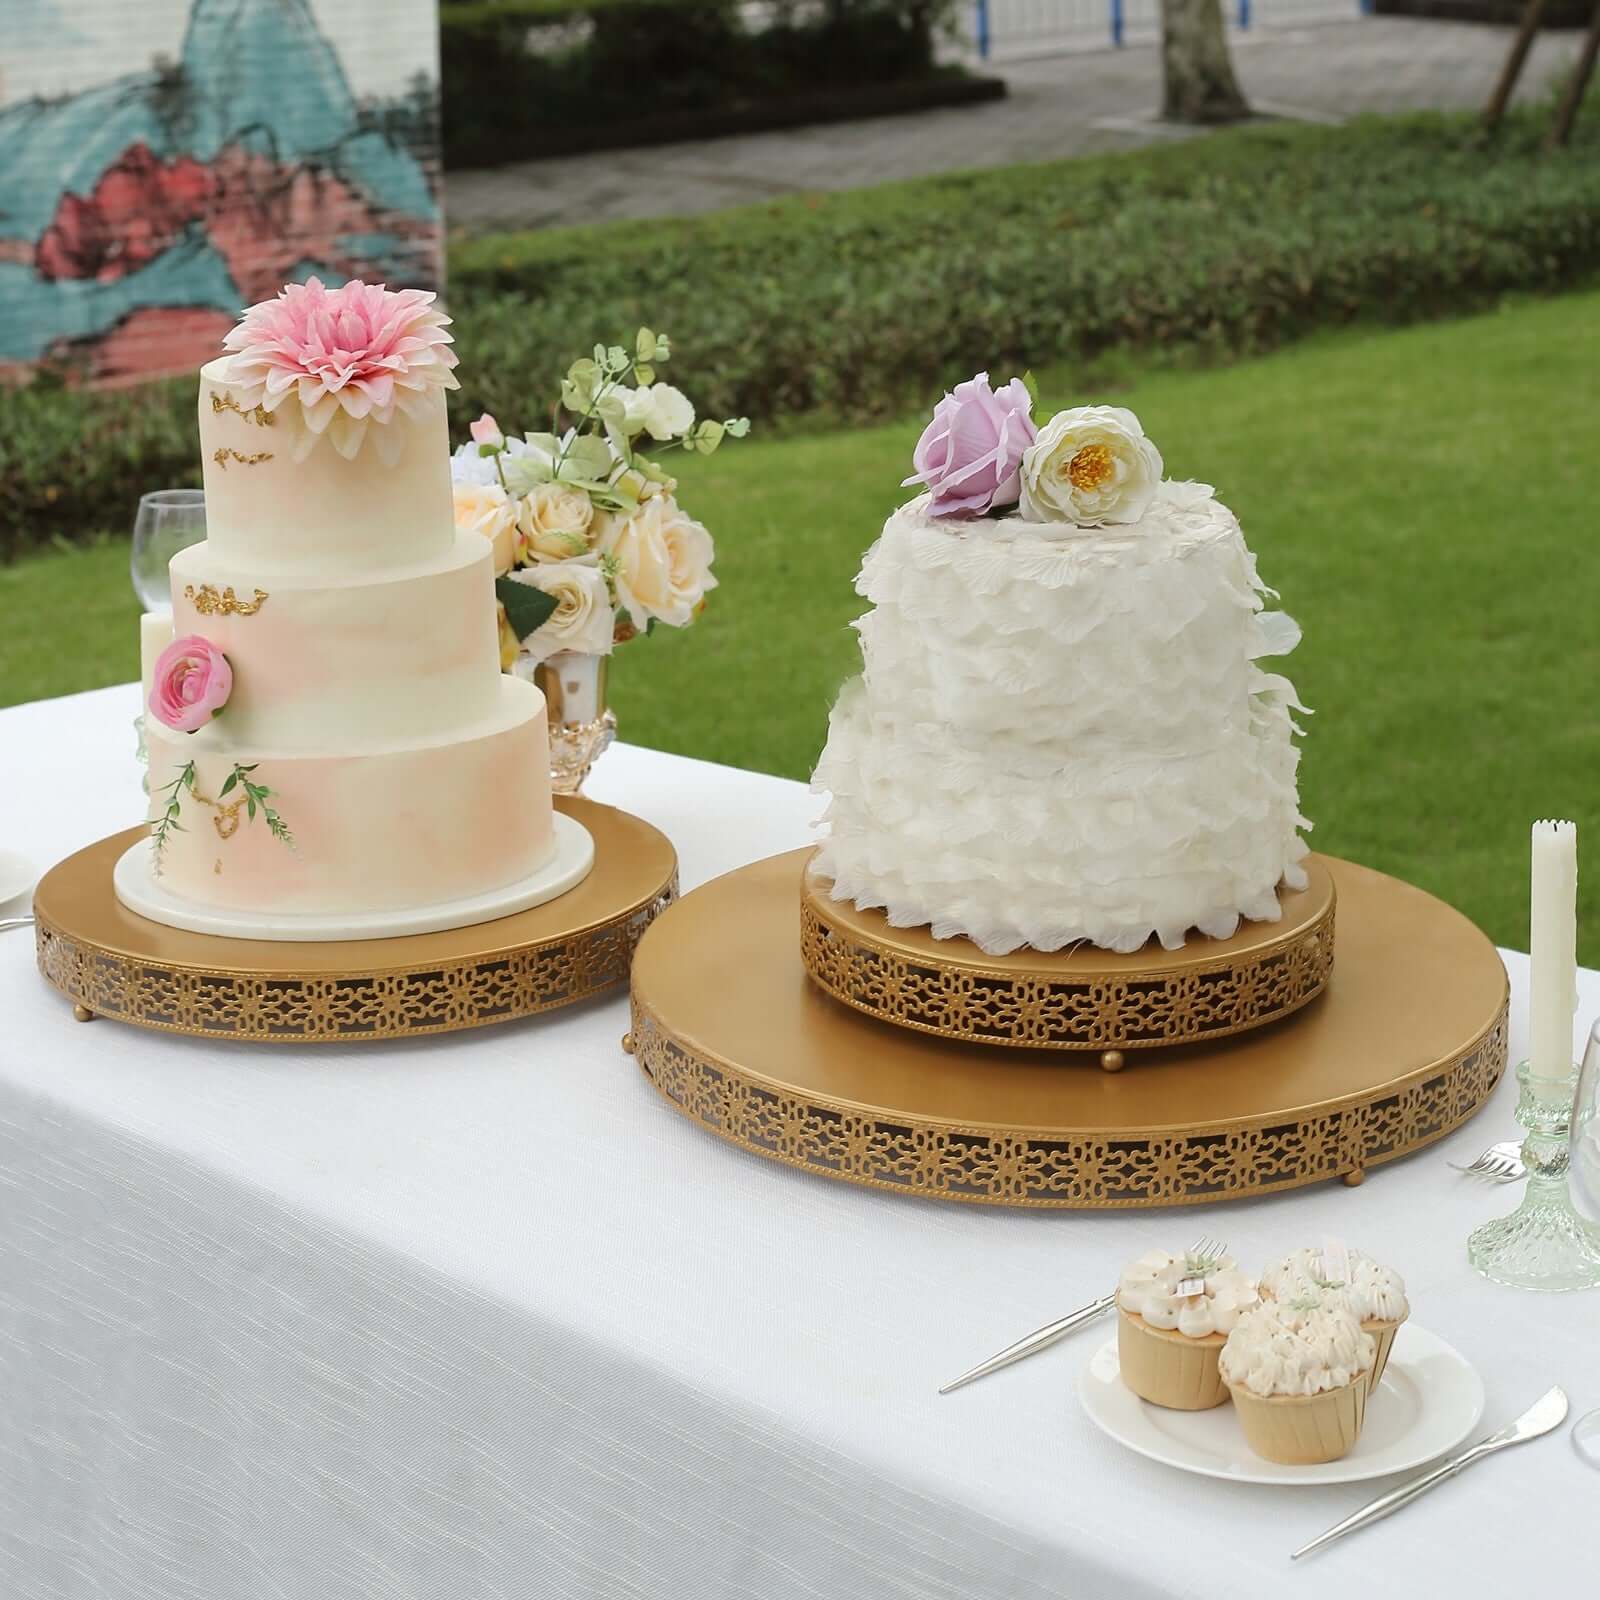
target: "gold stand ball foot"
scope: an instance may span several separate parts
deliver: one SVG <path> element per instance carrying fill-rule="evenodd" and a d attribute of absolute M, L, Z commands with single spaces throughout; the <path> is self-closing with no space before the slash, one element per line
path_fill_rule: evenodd
<path fill-rule="evenodd" d="M 73 1004 L 73 1015 L 75 1020 L 81 1023 L 89 1022 L 95 1020 L 95 1013 L 81 1004 Z"/>
<path fill-rule="evenodd" d="M 1366 1174 L 1364 1168 L 1358 1166 L 1345 1173 L 1341 1180 L 1345 1186 L 1354 1188 L 1360 1186 L 1365 1180 Z"/>
<path fill-rule="evenodd" d="M 1102 1070 L 1108 1073 L 1116 1073 L 1122 1071 L 1127 1063 L 1124 1053 L 1118 1050 L 1106 1050 L 1101 1053 L 1099 1063 Z"/>
<path fill-rule="evenodd" d="M 633 1036 L 630 1032 L 624 1034 L 621 1041 L 621 1049 L 630 1056 L 634 1054 L 635 1050 Z"/>

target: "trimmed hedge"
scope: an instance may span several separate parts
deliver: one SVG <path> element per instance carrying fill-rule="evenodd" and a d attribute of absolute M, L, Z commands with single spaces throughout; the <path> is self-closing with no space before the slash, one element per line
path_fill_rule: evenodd
<path fill-rule="evenodd" d="M 771 114 L 791 100 L 817 109 L 870 86 L 902 86 L 950 76 L 934 62 L 935 32 L 952 8 L 952 0 L 779 0 L 762 26 L 752 26 L 739 0 L 507 0 L 441 7 L 442 152 L 446 168 L 480 166 L 629 143 L 704 136 L 716 128 Z M 649 140 L 627 137 L 648 128 Z"/>
<path fill-rule="evenodd" d="M 644 323 L 670 333 L 682 357 L 671 369 L 711 415 L 749 415 L 762 427 L 801 413 L 826 420 L 879 417 L 926 405 L 938 389 L 987 365 L 999 373 L 1123 351 L 1190 352 L 1217 359 L 1264 350 L 1312 330 L 1358 321 L 1400 322 L 1477 308 L 1510 291 L 1550 291 L 1591 279 L 1600 261 L 1600 116 L 1581 121 L 1566 152 L 1540 153 L 1548 107 L 1515 113 L 1489 147 L 1467 117 L 1374 118 L 1341 128 L 1287 125 L 1247 128 L 1127 154 L 945 177 L 682 219 L 485 238 L 454 247 L 451 286 L 463 388 L 454 398 L 458 430 L 483 408 L 524 426 L 548 403 L 573 356 Z M 0 399 L 0 557 L 58 534 L 129 527 L 139 491 L 196 478 L 192 382 L 126 393 L 80 394 L 44 381 Z"/>

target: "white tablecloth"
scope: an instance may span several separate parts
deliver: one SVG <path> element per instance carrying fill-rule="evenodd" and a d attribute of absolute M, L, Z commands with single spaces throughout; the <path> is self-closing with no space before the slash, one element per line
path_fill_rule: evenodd
<path fill-rule="evenodd" d="M 393 1046 L 227 1047 L 100 1022 L 84 1027 L 35 973 L 29 933 L 0 934 L 0 1588 L 7 1600 L 512 1600 L 528 1597 L 978 1600 L 1244 1594 L 1478 1594 L 1593 1587 L 1589 1521 L 1600 1486 L 1560 1436 L 1476 1470 L 1390 1523 L 1291 1570 L 1286 1552 L 1369 1497 L 1371 1488 L 1270 1489 L 1191 1478 L 1121 1451 L 1079 1414 L 1074 1379 L 1107 1326 L 953 1397 L 936 1398 L 936 1383 L 1110 1283 L 1124 1258 L 1190 1235 L 1193 1215 L 1014 1213 L 884 1196 L 796 1173 L 725 1146 L 666 1109 L 621 1050 L 622 998 L 465 1036 Z M 1465 1234 L 1515 1197 L 1456 1179 L 1443 1164 L 1513 1132 L 1511 1086 L 1447 1145 L 1374 1172 L 1359 1190 L 1332 1185 L 1206 1213 L 1246 1261 L 1335 1230 L 1403 1267 L 1419 1321 L 1455 1341 L 1481 1368 L 1495 1424 L 1559 1380 L 1580 1409 L 1600 1404 L 1600 1298 L 1533 1296 L 1489 1286 L 1466 1267 Z M 0 712 L 0 839 L 47 861 L 129 823 L 141 801 L 130 756 L 136 692 L 122 688 Z M 685 886 L 806 839 L 815 802 L 796 784 L 620 746 L 598 767 L 591 789 L 660 825 L 678 845 Z M 1512 955 L 1514 1054 L 1523 1043 L 1525 960 Z M 1600 1009 L 1600 975 L 1587 973 L 1583 1015 Z"/>

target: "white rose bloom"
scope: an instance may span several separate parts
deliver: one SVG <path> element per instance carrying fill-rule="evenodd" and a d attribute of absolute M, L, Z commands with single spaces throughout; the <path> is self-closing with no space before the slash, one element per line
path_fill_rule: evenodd
<path fill-rule="evenodd" d="M 634 391 L 634 397 L 640 404 L 644 426 L 654 440 L 665 441 L 679 437 L 687 432 L 694 425 L 695 413 L 692 404 L 682 392 L 668 384 L 658 382 L 646 388 Z"/>
<path fill-rule="evenodd" d="M 523 650 L 539 662 L 563 650 L 594 654 L 610 654 L 613 644 L 615 617 L 605 578 L 596 565 L 567 562 L 549 562 L 513 573 L 510 580 L 537 588 L 557 599 L 555 612 L 522 642 Z"/>
<path fill-rule="evenodd" d="M 477 442 L 469 442 L 458 447 L 451 456 L 451 476 L 453 482 L 480 485 L 498 484 L 499 478 L 497 464 L 494 456 L 481 456 Z"/>
<path fill-rule="evenodd" d="M 1090 406 L 1060 411 L 1046 423 L 1022 456 L 1021 512 L 1026 519 L 1039 522 L 1066 522 L 1082 526 L 1136 522 L 1142 516 L 1161 483 L 1163 461 L 1132 412 L 1118 407 Z"/>
<path fill-rule="evenodd" d="M 456 481 L 452 487 L 456 531 L 474 531 L 490 541 L 494 554 L 494 569 L 496 576 L 504 574 L 513 563 L 516 534 L 517 506 L 498 483 L 478 483 L 470 481 Z"/>
<path fill-rule="evenodd" d="M 643 630 L 652 618 L 673 626 L 688 625 L 705 594 L 718 584 L 710 570 L 715 551 L 710 533 L 684 513 L 670 494 L 660 494 L 645 500 L 629 518 L 610 515 L 601 519 L 595 548 L 616 562 L 615 583 L 619 601 L 636 627 Z"/>
<path fill-rule="evenodd" d="M 590 550 L 594 508 L 586 491 L 560 483 L 538 483 L 518 504 L 516 521 L 518 554 L 523 560 L 531 562 L 563 562 L 585 557 Z"/>

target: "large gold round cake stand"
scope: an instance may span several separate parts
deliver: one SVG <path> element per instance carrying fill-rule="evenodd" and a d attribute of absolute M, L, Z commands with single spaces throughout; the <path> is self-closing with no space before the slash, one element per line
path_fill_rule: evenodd
<path fill-rule="evenodd" d="M 1475 1113 L 1496 1085 L 1506 1064 L 1507 977 L 1493 945 L 1464 917 L 1425 892 L 1355 864 L 1323 857 L 1339 897 L 1339 961 L 1328 990 L 1288 1020 L 1220 1040 L 1146 1054 L 1115 1076 L 1065 1052 L 996 1049 L 892 1026 L 840 1004 L 812 983 L 802 962 L 794 912 L 808 850 L 761 861 L 701 887 L 668 910 L 642 941 L 633 965 L 631 1049 L 658 1091 L 682 1113 L 741 1147 L 817 1174 L 926 1197 L 1015 1206 L 1105 1208 L 1201 1203 L 1254 1196 L 1339 1176 L 1357 1183 L 1368 1168 L 1437 1140 Z"/>
<path fill-rule="evenodd" d="M 622 982 L 643 931 L 676 898 L 677 860 L 665 835 L 629 813 L 579 798 L 561 797 L 555 805 L 585 825 L 595 841 L 595 866 L 579 885 L 543 905 L 470 927 L 390 939 L 294 943 L 221 938 L 176 930 L 130 912 L 116 899 L 111 880 L 116 859 L 145 831 L 137 828 L 102 840 L 59 863 L 41 881 L 35 893 L 38 963 L 43 975 L 71 1001 L 80 1020 L 101 1016 L 186 1035 L 288 1043 L 343 1042 L 414 1036 L 467 1029 L 573 1004 Z"/>
<path fill-rule="evenodd" d="M 1309 1002 L 1326 987 L 1334 962 L 1335 881 L 1327 863 L 1315 854 L 1306 860 L 1307 888 L 1279 893 L 1281 916 L 1276 923 L 1246 923 L 1229 939 L 1193 938 L 1176 952 L 1153 945 L 1127 955 L 1080 944 L 1051 954 L 1027 949 L 1003 956 L 987 955 L 968 939 L 936 939 L 928 928 L 892 928 L 884 914 L 831 899 L 829 881 L 810 867 L 801 878 L 801 957 L 812 978 L 833 997 L 874 1017 L 942 1037 L 1006 1046 L 1101 1052 L 1101 1065 L 1120 1071 L 1126 1051 L 1218 1039 L 1275 1021 Z"/>

